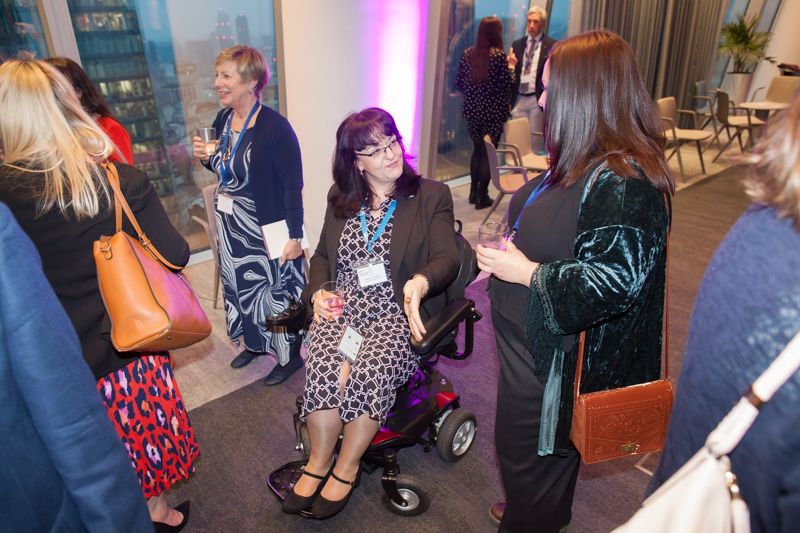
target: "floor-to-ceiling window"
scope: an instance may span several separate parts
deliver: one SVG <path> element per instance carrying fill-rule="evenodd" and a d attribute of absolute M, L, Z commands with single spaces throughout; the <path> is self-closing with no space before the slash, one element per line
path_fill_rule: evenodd
<path fill-rule="evenodd" d="M 447 34 L 447 45 L 441 99 L 441 109 L 436 147 L 435 180 L 448 181 L 469 174 L 469 162 L 473 147 L 468 132 L 466 120 L 462 117 L 463 95 L 455 90 L 455 81 L 461 56 L 466 49 L 474 45 L 479 24 L 483 17 L 497 16 L 503 23 L 503 40 L 505 51 L 509 51 L 513 41 L 524 36 L 526 29 L 526 18 L 529 5 L 528 0 L 451 0 Z M 553 0 L 549 2 L 532 2 L 544 6 L 550 5 L 550 17 L 548 34 L 557 40 L 566 37 L 569 12 L 569 0 Z"/>
<path fill-rule="evenodd" d="M 262 103 L 277 110 L 278 100 L 273 0 L 229 0 L 223 3 L 197 0 L 66 0 L 70 20 L 47 20 L 51 28 L 74 33 L 80 63 L 131 137 L 135 166 L 147 172 L 172 222 L 187 239 L 193 251 L 208 247 L 208 241 L 202 228 L 191 219 L 192 215 L 206 219 L 201 189 L 216 182 L 216 177 L 192 157 L 190 140 L 199 126 L 210 126 L 220 108 L 219 98 L 214 87 L 214 60 L 222 49 L 238 44 L 249 45 L 263 52 L 271 71 L 270 81 L 262 92 Z M 39 58 L 48 56 L 48 47 L 36 0 L 0 0 L 0 62 L 12 57 Z"/>
<path fill-rule="evenodd" d="M 216 182 L 216 177 L 191 156 L 190 139 L 198 127 L 211 125 L 220 108 L 219 99 L 214 87 L 214 60 L 222 49 L 239 44 L 245 44 L 259 49 L 267 59 L 272 75 L 262 94 L 262 102 L 276 110 L 278 106 L 274 26 L 272 1 L 248 0 L 231 0 L 222 4 L 205 0 L 67 0 L 82 65 L 132 138 L 134 165 L 148 173 L 173 223 L 189 241 L 192 249 L 197 250 L 208 245 L 203 229 L 190 219 L 193 214 L 205 219 L 201 188 Z"/>
<path fill-rule="evenodd" d="M 10 58 L 29 59 L 37 59 L 49 56 L 48 49 L 36 0 L 0 0 L 0 63 Z"/>

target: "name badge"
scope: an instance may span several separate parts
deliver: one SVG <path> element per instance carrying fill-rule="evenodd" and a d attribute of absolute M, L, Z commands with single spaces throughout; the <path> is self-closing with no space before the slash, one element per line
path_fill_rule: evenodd
<path fill-rule="evenodd" d="M 385 267 L 382 259 L 376 259 L 363 264 L 353 267 L 358 276 L 360 285 L 362 288 L 383 282 L 388 280 Z"/>
<path fill-rule="evenodd" d="M 233 215 L 233 198 L 225 193 L 218 194 L 217 209 L 224 214 Z"/>
<path fill-rule="evenodd" d="M 531 75 L 530 73 L 526 74 L 522 73 L 520 77 L 520 84 L 522 85 L 526 84 L 530 84 L 532 80 L 531 79 Z"/>
<path fill-rule="evenodd" d="M 355 362 L 364 338 L 355 329 L 348 325 L 345 328 L 337 348 L 339 353 L 345 357 L 351 362 Z"/>

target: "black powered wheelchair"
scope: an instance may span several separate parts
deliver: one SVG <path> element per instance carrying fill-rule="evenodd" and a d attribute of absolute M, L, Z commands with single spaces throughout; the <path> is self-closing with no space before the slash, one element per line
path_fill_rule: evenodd
<path fill-rule="evenodd" d="M 411 337 L 411 349 L 421 356 L 419 368 L 410 381 L 398 390 L 396 400 L 384 424 L 361 459 L 362 470 L 369 474 L 383 466 L 381 502 L 391 511 L 402 516 L 415 516 L 424 513 L 430 507 L 430 496 L 417 479 L 400 473 L 395 450 L 420 444 L 427 453 L 435 448 L 442 459 L 451 462 L 459 461 L 470 448 L 475 438 L 477 423 L 474 413 L 460 407 L 459 398 L 448 379 L 433 367 L 440 356 L 458 360 L 466 359 L 473 350 L 474 323 L 481 319 L 481 315 L 475 308 L 475 302 L 464 297 L 465 289 L 478 275 L 476 253 L 460 233 L 460 227 L 456 239 L 460 262 L 460 270 L 455 280 L 445 291 L 449 303 L 425 323 L 427 333 L 421 343 Z M 304 459 L 288 463 L 270 474 L 268 480 L 269 486 L 282 501 L 299 479 L 310 456 L 310 443 L 307 426 L 300 418 L 301 397 L 297 397 L 297 412 L 293 414 L 298 449 Z M 283 313 L 268 318 L 268 323 L 290 327 L 300 325 L 305 314 L 302 302 L 293 302 Z M 465 322 L 465 344 L 463 352 L 459 352 L 455 341 L 460 322 Z M 300 516 L 310 517 L 310 512 L 303 511 Z"/>

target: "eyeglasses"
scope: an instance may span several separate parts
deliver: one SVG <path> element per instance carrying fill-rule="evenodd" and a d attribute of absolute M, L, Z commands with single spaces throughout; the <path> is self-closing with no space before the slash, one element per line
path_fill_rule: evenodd
<path fill-rule="evenodd" d="M 400 148 L 400 144 L 397 138 L 393 138 L 387 146 L 380 148 L 368 153 L 362 153 L 356 152 L 356 156 L 357 155 L 365 156 L 377 161 L 385 158 L 386 152 L 387 149 L 391 149 L 393 152 L 398 153 Z"/>

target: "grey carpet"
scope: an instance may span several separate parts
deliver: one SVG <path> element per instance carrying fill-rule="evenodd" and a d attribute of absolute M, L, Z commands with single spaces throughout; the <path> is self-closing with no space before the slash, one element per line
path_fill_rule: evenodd
<path fill-rule="evenodd" d="M 172 506 L 191 498 L 193 511 L 186 532 L 327 531 L 456 532 L 496 532 L 488 517 L 488 506 L 504 498 L 494 448 L 494 411 L 498 368 L 484 279 L 468 288 L 468 296 L 474 299 L 485 318 L 476 325 L 476 352 L 466 361 L 441 360 L 438 366 L 462 396 L 462 407 L 472 410 L 478 418 L 478 433 L 472 449 L 459 463 L 444 463 L 434 451 L 426 455 L 420 446 L 399 451 L 398 456 L 402 472 L 416 476 L 432 495 L 432 506 L 425 515 L 406 519 L 388 512 L 380 501 L 380 470 L 365 476 L 344 512 L 328 521 L 320 522 L 282 514 L 278 500 L 265 483 L 270 470 L 297 458 L 292 425 L 295 397 L 302 392 L 304 377 L 299 371 L 280 387 L 266 388 L 258 381 L 194 409 L 190 413 L 202 454 L 193 477 L 170 490 L 168 500 Z M 734 168 L 681 191 L 675 196 L 671 256 L 671 343 L 673 378 L 677 376 L 693 300 L 708 261 L 730 226 L 748 205 L 739 185 L 742 169 Z M 639 506 L 649 477 L 634 467 L 638 456 L 592 465 L 582 465 L 573 508 L 573 526 L 582 533 L 607 532 L 628 519 Z M 650 456 L 645 466 L 653 469 L 659 456 Z"/>

